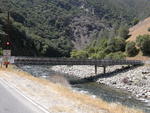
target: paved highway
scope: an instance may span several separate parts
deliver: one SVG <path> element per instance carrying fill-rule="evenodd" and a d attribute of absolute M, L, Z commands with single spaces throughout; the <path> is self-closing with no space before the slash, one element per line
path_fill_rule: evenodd
<path fill-rule="evenodd" d="M 24 97 L 19 94 L 14 90 L 6 85 L 4 85 L 0 80 L 0 113 L 45 113 L 39 109 L 31 103 L 24 98 Z"/>

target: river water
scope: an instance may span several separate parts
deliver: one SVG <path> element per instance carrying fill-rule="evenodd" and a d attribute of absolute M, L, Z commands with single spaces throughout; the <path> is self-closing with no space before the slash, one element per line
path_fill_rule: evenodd
<path fill-rule="evenodd" d="M 108 102 L 111 102 L 120 103 L 129 107 L 141 109 L 147 113 L 150 113 L 150 107 L 145 101 L 141 100 L 139 100 L 133 97 L 128 93 L 124 91 L 119 89 L 115 89 L 102 84 L 99 84 L 95 82 L 89 82 L 87 83 L 81 83 L 70 85 L 73 89 L 74 90 L 81 92 L 81 93 L 85 93 L 94 97 L 100 98 Z M 18 66 L 22 69 L 27 72 L 31 73 L 33 76 L 40 77 L 47 79 L 51 81 L 52 76 L 57 74 L 63 76 L 63 79 L 64 83 L 65 85 L 67 80 L 69 85 L 69 81 L 77 80 L 76 79 L 75 77 L 71 77 L 65 74 L 66 75 L 58 73 L 57 73 L 51 70 L 49 66 Z M 61 78 L 62 80 L 62 77 L 60 77 Z M 56 80 L 55 82 L 57 82 Z M 58 77 L 57 78 L 58 80 Z"/>

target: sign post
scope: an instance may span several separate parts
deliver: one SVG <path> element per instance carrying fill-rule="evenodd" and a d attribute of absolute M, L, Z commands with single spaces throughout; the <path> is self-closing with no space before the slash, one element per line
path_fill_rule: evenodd
<path fill-rule="evenodd" d="M 9 60 L 11 56 L 11 50 L 3 50 L 3 64 L 5 65 L 6 69 L 10 63 Z"/>

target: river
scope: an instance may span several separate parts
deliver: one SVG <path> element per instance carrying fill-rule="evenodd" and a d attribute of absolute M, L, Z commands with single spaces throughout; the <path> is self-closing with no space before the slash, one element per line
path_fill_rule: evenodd
<path fill-rule="evenodd" d="M 84 82 L 86 83 L 76 84 L 70 85 L 73 89 L 74 90 L 78 91 L 82 93 L 85 93 L 94 97 L 100 98 L 108 102 L 111 102 L 120 103 L 129 107 L 131 107 L 141 109 L 145 111 L 146 113 L 150 113 L 150 106 L 143 100 L 139 100 L 131 96 L 130 93 L 128 93 L 124 91 L 119 89 L 115 89 L 111 87 L 109 87 L 105 85 L 96 83 L 97 82 Z M 72 81 L 77 79 L 75 77 L 71 77 L 71 78 L 67 75 L 65 74 L 57 73 L 51 70 L 49 66 L 20 66 L 18 67 L 25 71 L 31 73 L 33 76 L 40 77 L 44 78 L 51 81 L 52 76 L 57 74 L 63 76 L 63 81 L 67 80 L 69 84 L 70 79 Z M 65 82 L 64 82 L 65 84 L 67 83 Z M 62 80 L 62 77 L 61 78 Z"/>

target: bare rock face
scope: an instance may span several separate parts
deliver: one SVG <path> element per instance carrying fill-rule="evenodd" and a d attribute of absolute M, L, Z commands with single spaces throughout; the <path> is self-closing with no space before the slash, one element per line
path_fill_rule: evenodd
<path fill-rule="evenodd" d="M 97 19 L 96 17 L 92 16 L 81 16 L 77 17 L 74 17 L 70 25 L 68 26 L 71 28 L 72 36 L 72 43 L 73 43 L 75 48 L 78 49 L 80 49 L 86 47 L 86 45 L 90 43 L 94 38 L 98 36 L 100 31 L 104 29 L 105 29 L 106 26 L 105 23 Z"/>

